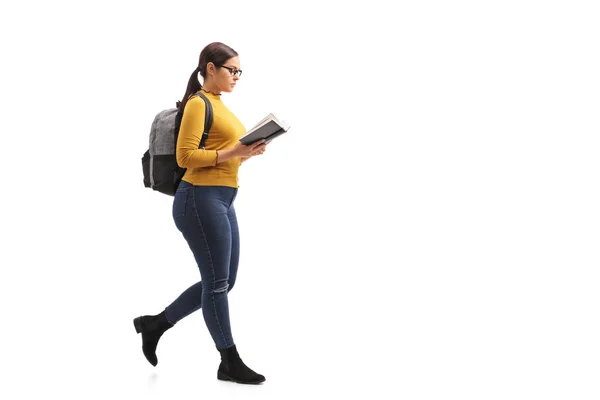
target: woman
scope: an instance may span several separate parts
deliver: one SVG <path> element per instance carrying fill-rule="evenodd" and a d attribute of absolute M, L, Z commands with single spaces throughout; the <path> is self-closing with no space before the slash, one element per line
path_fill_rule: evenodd
<path fill-rule="evenodd" d="M 250 384 L 262 383 L 266 378 L 245 365 L 238 353 L 231 332 L 228 304 L 228 293 L 234 286 L 238 269 L 240 242 L 234 203 L 238 189 L 238 168 L 245 160 L 264 153 L 266 145 L 263 141 L 247 146 L 238 141 L 245 129 L 238 119 L 224 104 L 221 99 L 222 92 L 232 92 L 242 73 L 238 53 L 224 43 L 214 42 L 205 47 L 200 54 L 199 64 L 192 74 L 182 101 L 179 105 L 184 111 L 176 146 L 176 156 L 179 166 L 187 169 L 174 197 L 172 211 L 175 224 L 189 245 L 200 270 L 201 280 L 186 290 L 159 314 L 152 316 L 146 315 L 134 319 L 135 330 L 142 335 L 144 355 L 153 366 L 157 366 L 156 346 L 162 334 L 186 316 L 201 308 L 206 325 L 221 356 L 217 375 L 218 379 Z M 214 117 L 204 149 L 199 149 L 205 118 L 205 102 L 200 96 L 194 96 L 199 90 L 212 104 Z M 200 84 L 198 73 L 203 77 L 204 86 Z"/>

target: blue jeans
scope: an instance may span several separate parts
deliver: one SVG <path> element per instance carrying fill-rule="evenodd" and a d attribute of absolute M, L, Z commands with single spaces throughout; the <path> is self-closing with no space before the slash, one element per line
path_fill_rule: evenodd
<path fill-rule="evenodd" d="M 239 233 L 235 210 L 233 204 L 239 189 L 225 186 L 195 186 L 182 180 L 174 197 L 172 211 L 175 224 L 186 240 L 194 256 L 200 272 L 201 280 L 186 290 L 164 310 L 167 320 L 173 324 L 197 310 L 201 308 L 206 325 L 218 349 L 228 348 L 234 345 L 229 318 L 228 293 L 234 286 L 239 262 Z"/>

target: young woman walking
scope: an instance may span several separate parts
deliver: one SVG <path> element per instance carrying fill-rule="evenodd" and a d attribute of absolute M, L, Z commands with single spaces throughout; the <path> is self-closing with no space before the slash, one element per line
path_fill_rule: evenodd
<path fill-rule="evenodd" d="M 158 315 L 144 315 L 134 319 L 135 329 L 142 337 L 144 355 L 153 366 L 157 365 L 156 347 L 162 334 L 188 315 L 202 308 L 204 320 L 221 358 L 217 374 L 217 379 L 249 384 L 265 382 L 265 377 L 246 366 L 238 354 L 231 330 L 229 312 L 228 293 L 234 286 L 238 269 L 240 242 L 234 202 L 238 191 L 238 167 L 249 158 L 265 153 L 266 144 L 262 141 L 246 146 L 239 141 L 240 136 L 245 133 L 245 128 L 235 115 L 226 107 L 221 98 L 222 92 L 232 92 L 242 73 L 238 52 L 219 41 L 208 45 L 201 52 L 198 65 L 191 75 L 185 94 L 179 105 L 184 111 L 176 146 L 176 156 L 179 166 L 187 169 L 174 197 L 172 212 L 175 224 L 189 245 L 200 271 L 201 280 L 187 289 Z M 204 149 L 199 148 L 204 126 L 205 102 L 196 92 L 200 92 L 211 102 L 214 117 Z M 203 77 L 203 86 L 199 82 L 198 73 Z"/>

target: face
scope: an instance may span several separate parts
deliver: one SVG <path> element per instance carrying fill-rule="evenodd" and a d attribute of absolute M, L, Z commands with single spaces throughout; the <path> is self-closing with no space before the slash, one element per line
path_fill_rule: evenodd
<path fill-rule="evenodd" d="M 237 56 L 229 59 L 221 67 L 211 66 L 209 68 L 209 72 L 213 79 L 214 84 L 223 92 L 232 92 L 236 83 L 239 79 L 241 74 L 239 57 Z"/>

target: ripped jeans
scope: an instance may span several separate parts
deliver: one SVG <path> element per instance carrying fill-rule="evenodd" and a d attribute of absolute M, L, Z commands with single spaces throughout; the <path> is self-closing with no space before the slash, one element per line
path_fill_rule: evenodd
<path fill-rule="evenodd" d="M 218 349 L 228 348 L 234 345 L 229 318 L 228 293 L 234 286 L 239 262 L 239 233 L 235 210 L 233 204 L 239 189 L 225 186 L 195 186 L 182 180 L 174 197 L 172 211 L 175 224 L 189 245 L 199 269 L 202 280 L 187 289 L 164 310 L 167 320 L 174 324 L 188 315 L 201 308 L 206 325 Z"/>

